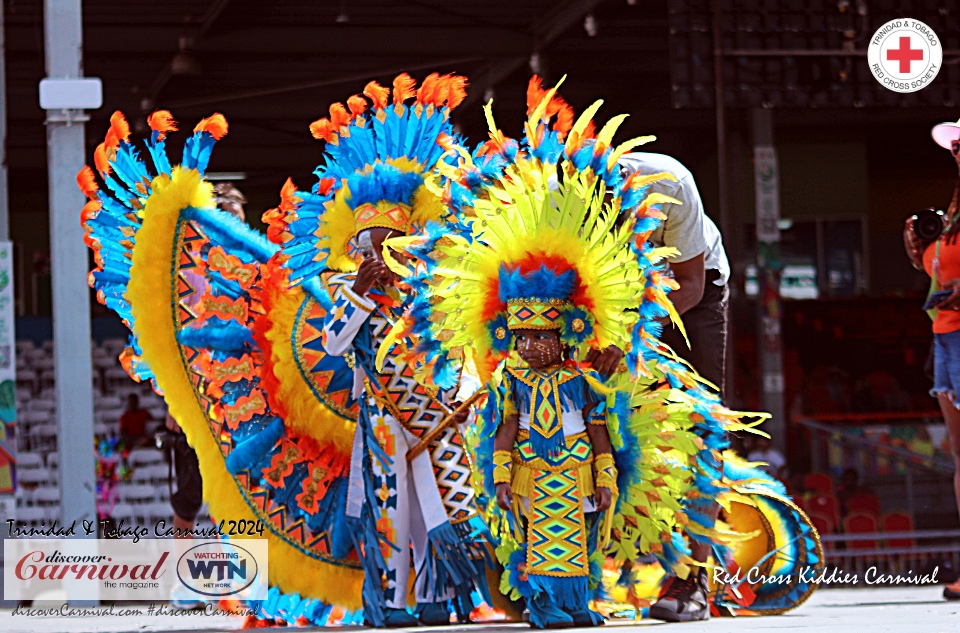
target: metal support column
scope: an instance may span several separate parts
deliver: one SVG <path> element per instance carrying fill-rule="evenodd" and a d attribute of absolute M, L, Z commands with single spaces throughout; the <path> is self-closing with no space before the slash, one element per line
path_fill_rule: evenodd
<path fill-rule="evenodd" d="M 89 292 L 87 285 L 88 258 L 78 217 L 85 200 L 76 183 L 76 175 L 85 163 L 84 115 L 82 111 L 50 111 L 47 121 L 50 236 L 56 400 L 60 460 L 59 464 L 62 522 L 68 526 L 76 520 L 77 538 L 84 538 L 83 520 L 98 524 L 95 503 L 95 479 L 91 358 L 91 334 Z M 81 0 L 44 0 L 45 50 L 47 77 L 59 79 L 82 77 L 82 25 Z"/>
<path fill-rule="evenodd" d="M 4 16 L 5 6 L 0 4 L 0 241 L 5 241 L 9 239 L 8 192 L 7 167 L 6 136 L 7 121 L 6 104 L 6 84 L 5 59 Z"/>
<path fill-rule="evenodd" d="M 782 355 L 780 280 L 782 268 L 779 225 L 780 213 L 778 163 L 773 141 L 773 122 L 772 111 L 768 109 L 753 109 L 752 114 L 755 176 L 757 248 L 757 276 L 759 284 L 759 343 L 762 408 L 771 414 L 773 418 L 762 427 L 771 435 L 774 446 L 786 454 L 786 427 Z"/>

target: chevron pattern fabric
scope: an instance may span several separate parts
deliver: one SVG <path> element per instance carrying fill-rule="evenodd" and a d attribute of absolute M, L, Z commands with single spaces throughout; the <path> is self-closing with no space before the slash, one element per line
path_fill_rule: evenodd
<path fill-rule="evenodd" d="M 528 521 L 528 549 L 527 572 L 532 575 L 559 577 L 587 576 L 589 572 L 586 525 L 574 471 L 536 471 Z"/>

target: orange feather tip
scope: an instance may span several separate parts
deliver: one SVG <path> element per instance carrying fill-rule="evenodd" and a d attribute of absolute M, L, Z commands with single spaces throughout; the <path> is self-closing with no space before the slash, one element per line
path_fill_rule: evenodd
<path fill-rule="evenodd" d="M 400 105 L 408 99 L 415 96 L 415 90 L 416 82 L 408 73 L 402 73 L 393 80 L 393 104 Z"/>
<path fill-rule="evenodd" d="M 372 100 L 374 109 L 382 110 L 386 107 L 388 97 L 390 92 L 388 88 L 382 86 L 375 81 L 370 81 L 365 87 L 363 91 L 364 95 Z"/>
<path fill-rule="evenodd" d="M 555 131 L 559 133 L 561 140 L 565 137 L 572 127 L 574 122 L 574 112 L 573 108 L 564 102 L 563 107 L 558 111 L 556 121 L 553 127 Z"/>
<path fill-rule="evenodd" d="M 151 130 L 158 133 L 158 141 L 162 141 L 166 136 L 167 133 L 178 131 L 178 125 L 169 111 L 165 110 L 157 110 L 148 116 L 147 122 Z"/>
<path fill-rule="evenodd" d="M 221 113 L 216 113 L 208 117 L 204 118 L 198 123 L 194 129 L 194 133 L 205 132 L 210 134 L 215 140 L 220 141 L 228 132 L 228 124 L 226 119 Z"/>
<path fill-rule="evenodd" d="M 319 140 L 323 140 L 327 142 L 335 142 L 339 127 L 334 125 L 328 118 L 324 117 L 310 124 L 309 128 L 313 137 Z"/>
<path fill-rule="evenodd" d="M 466 97 L 466 89 L 469 84 L 468 79 L 464 76 L 455 75 L 451 77 L 449 94 L 447 100 L 447 107 L 452 110 L 459 106 Z"/>
<path fill-rule="evenodd" d="M 329 118 L 336 131 L 341 127 L 349 124 L 352 118 L 351 115 L 342 103 L 332 103 L 329 109 Z"/>
<path fill-rule="evenodd" d="M 347 107 L 354 118 L 361 116 L 365 111 L 368 105 L 366 100 L 360 95 L 353 95 L 347 99 Z"/>
<path fill-rule="evenodd" d="M 279 208 L 281 211 L 290 212 L 295 211 L 301 200 L 297 195 L 298 191 L 291 178 L 288 178 L 281 189 L 281 202 Z"/>
<path fill-rule="evenodd" d="M 317 190 L 320 195 L 326 196 L 330 194 L 337 182 L 336 178 L 328 177 L 320 180 L 317 186 Z"/>
<path fill-rule="evenodd" d="M 112 136 L 117 146 L 120 141 L 128 141 L 130 136 L 130 129 L 125 117 L 122 112 L 118 110 L 113 113 L 110 118 L 110 129 L 108 132 L 108 137 Z"/>
<path fill-rule="evenodd" d="M 527 115 L 531 114 L 541 102 L 546 92 L 542 87 L 542 80 L 539 76 L 535 74 L 531 78 L 528 84 L 526 95 Z"/>
<path fill-rule="evenodd" d="M 97 200 L 89 200 L 84 206 L 81 211 L 81 225 L 84 225 L 88 221 L 94 218 L 101 209 L 101 203 Z"/>
<path fill-rule="evenodd" d="M 440 84 L 440 74 L 435 72 L 427 76 L 423 81 L 416 94 L 417 103 L 424 105 L 434 104 L 439 84 Z"/>
<path fill-rule="evenodd" d="M 437 138 L 437 144 L 441 146 L 445 151 L 449 151 L 456 146 L 456 142 L 454 138 L 445 132 L 441 132 Z"/>
<path fill-rule="evenodd" d="M 81 191 L 91 200 L 95 200 L 99 188 L 96 183 L 94 171 L 89 166 L 85 165 L 77 174 L 77 183 Z"/>
<path fill-rule="evenodd" d="M 99 172 L 103 175 L 109 174 L 111 170 L 107 153 L 106 141 L 99 144 L 94 153 L 94 163 L 97 170 Z"/>

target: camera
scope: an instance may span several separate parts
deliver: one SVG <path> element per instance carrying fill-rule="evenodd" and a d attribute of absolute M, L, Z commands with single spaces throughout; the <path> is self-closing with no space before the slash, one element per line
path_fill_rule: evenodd
<path fill-rule="evenodd" d="M 938 239 L 942 233 L 944 228 L 944 216 L 943 212 L 928 208 L 917 212 L 914 216 L 913 229 L 914 235 L 922 242 L 932 242 Z"/>

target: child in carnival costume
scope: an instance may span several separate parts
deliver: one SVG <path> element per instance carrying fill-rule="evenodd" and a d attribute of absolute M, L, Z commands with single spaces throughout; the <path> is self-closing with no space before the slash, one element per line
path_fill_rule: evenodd
<path fill-rule="evenodd" d="M 487 110 L 491 138 L 471 154 L 458 147 L 458 160 L 440 167 L 448 179 L 448 198 L 469 228 L 428 229 L 422 236 L 390 242 L 417 259 L 405 278 L 426 288 L 395 331 L 418 342 L 412 348 L 427 355 L 462 354 L 472 358 L 489 395 L 471 440 L 478 472 L 474 480 L 489 501 L 486 517 L 505 570 L 500 590 L 529 602 L 533 626 L 583 625 L 597 621 L 587 609 L 583 583 L 595 591 L 605 553 L 630 564 L 647 551 L 656 555 L 665 570 L 681 578 L 706 576 L 704 566 L 691 559 L 687 537 L 715 547 L 718 561 L 726 561 L 729 543 L 741 538 L 702 509 L 702 498 L 745 498 L 733 489 L 770 489 L 761 474 L 724 455 L 733 465 L 724 471 L 717 468 L 723 431 L 750 429 L 766 416 L 727 411 L 703 389 L 697 376 L 658 341 L 658 318 L 677 315 L 666 297 L 671 283 L 658 264 L 667 253 L 648 248 L 646 237 L 662 216 L 656 206 L 671 199 L 658 194 L 645 195 L 648 184 L 671 174 L 623 178 L 616 166 L 619 156 L 653 137 L 641 137 L 612 148 L 612 137 L 625 116 L 615 117 L 597 133 L 591 120 L 602 102 L 596 102 L 578 120 L 555 90 L 543 90 L 536 76 L 528 89 L 528 119 L 522 144 L 504 136 Z M 590 441 L 580 443 L 593 460 L 593 479 L 590 467 L 571 467 L 583 505 L 566 503 L 566 522 L 534 512 L 536 466 L 554 468 L 568 447 L 560 444 L 579 432 L 582 424 Z M 530 535 L 540 522 L 568 537 L 564 546 L 586 542 L 591 567 L 582 577 L 564 567 L 565 576 L 535 573 L 550 554 L 562 555 L 563 547 L 539 549 L 544 542 Z M 782 569 L 822 563 L 815 535 L 796 508 L 779 505 L 777 523 L 792 541 Z M 613 346 L 627 351 L 626 361 L 612 380 L 602 385 L 585 360 Z M 777 596 L 776 609 L 796 604 L 813 590 L 807 585 Z M 601 523 L 587 513 L 607 505 L 608 490 L 614 501 Z M 545 367 L 557 371 L 557 389 L 546 387 Z M 556 369 L 558 346 L 565 349 L 566 361 Z M 530 318 L 537 329 L 521 327 Z"/>
<path fill-rule="evenodd" d="M 434 437 L 421 461 L 405 461 L 406 446 L 423 430 L 447 415 L 446 394 L 423 391 L 398 364 L 377 373 L 369 360 L 385 316 L 408 300 L 371 259 L 357 274 L 359 236 L 411 231 L 426 218 L 442 219 L 445 208 L 425 184 L 431 166 L 444 151 L 436 142 L 450 132 L 449 111 L 463 99 L 464 78 L 434 74 L 417 91 L 408 75 L 398 76 L 392 91 L 371 82 L 364 92 L 330 108 L 330 117 L 312 125 L 313 134 L 327 141 L 327 160 L 312 191 L 297 191 L 289 181 L 282 191 L 280 207 L 265 214 L 266 236 L 216 208 L 213 187 L 204 177 L 215 143 L 227 133 L 227 120 L 218 114 L 201 121 L 187 137 L 181 164 L 171 164 L 164 146 L 178 127 L 169 111 L 157 111 L 147 120 L 152 131 L 144 152 L 135 144 L 123 114 L 115 113 L 105 139 L 94 155 L 96 171 L 85 167 L 77 181 L 89 200 L 82 213 L 86 244 L 94 251 L 96 266 L 89 279 L 100 301 L 119 314 L 131 330 L 130 344 L 120 359 L 133 379 L 153 381 L 197 454 L 211 516 L 258 525 L 260 532 L 235 537 L 266 538 L 271 562 L 267 596 L 255 598 L 263 619 L 303 625 L 338 623 L 382 626 L 418 622 L 405 611 L 411 544 L 418 564 L 417 591 L 423 623 L 449 623 L 448 601 L 455 597 L 458 614 L 467 611 L 466 596 L 482 576 L 483 552 L 473 541 L 474 498 L 466 452 L 455 424 Z M 325 324 L 329 342 L 339 356 L 323 348 Z"/>
<path fill-rule="evenodd" d="M 317 211 L 320 256 L 308 258 L 307 264 L 346 271 L 324 276 L 333 301 L 322 325 L 322 345 L 329 354 L 345 356 L 354 369 L 353 394 L 360 406 L 350 470 L 346 515 L 360 526 L 374 521 L 383 541 L 382 560 L 366 550 L 366 609 L 382 609 L 385 626 L 415 626 L 419 619 L 406 611 L 411 559 L 416 572 L 415 593 L 420 624 L 449 624 L 448 601 L 453 600 L 462 619 L 470 612 L 469 597 L 475 586 L 484 584 L 484 554 L 473 541 L 469 518 L 476 516 L 468 483 L 469 468 L 456 423 L 466 421 L 465 409 L 439 440 L 446 445 L 440 464 L 432 462 L 430 451 L 407 460 L 407 452 L 421 442 L 421 437 L 447 418 L 457 390 L 426 390 L 414 380 L 412 367 L 396 361 L 402 347 L 375 363 L 375 354 L 390 327 L 413 298 L 409 287 L 400 283 L 383 261 L 383 240 L 418 232 L 427 221 L 442 221 L 448 212 L 431 183 L 433 167 L 445 151 L 437 141 L 452 134 L 449 113 L 464 98 L 465 77 L 431 75 L 416 92 L 413 80 L 402 74 L 394 83 L 392 104 L 387 105 L 387 90 L 371 82 L 363 93 L 373 101 L 372 111 L 361 110 L 356 96 L 347 101 L 351 117 L 338 121 L 343 111 L 331 108 L 331 117 L 312 124 L 315 135 L 327 141 L 326 163 L 317 169 L 321 184 L 333 180 L 339 184 L 335 197 Z M 311 212 L 304 203 L 296 212 L 300 218 Z M 360 265 L 355 268 L 351 250 L 360 253 Z M 408 108 L 403 102 L 416 95 L 416 103 Z M 449 363 L 445 370 L 456 376 L 456 367 Z"/>
<path fill-rule="evenodd" d="M 577 361 L 589 350 L 628 344 L 637 314 L 630 309 L 644 282 L 636 257 L 629 245 L 631 226 L 615 227 L 616 213 L 605 208 L 606 181 L 592 168 L 581 168 L 565 154 L 564 139 L 572 148 L 593 131 L 592 109 L 575 123 L 567 105 L 551 89 L 533 95 L 524 148 L 498 131 L 487 107 L 492 139 L 472 155 L 457 147 L 458 161 L 441 168 L 450 179 L 448 195 L 462 213 L 468 229 L 431 227 L 421 236 L 388 242 L 416 259 L 412 269 L 395 266 L 409 281 L 423 283 L 427 300 L 409 311 L 396 329 L 418 342 L 414 348 L 431 355 L 463 355 L 472 360 L 488 394 L 473 441 L 479 482 L 488 501 L 486 517 L 504 570 L 500 591 L 527 600 L 532 627 L 545 628 L 598 625 L 603 619 L 588 606 L 592 590 L 597 589 L 605 548 L 610 543 L 625 558 L 637 556 L 636 541 L 645 550 L 661 553 L 672 568 L 685 575 L 689 560 L 681 539 L 671 536 L 678 522 L 685 466 L 696 449 L 683 432 L 662 439 L 627 420 L 631 391 L 606 388 L 590 367 Z M 609 140 L 618 124 L 616 119 L 599 133 Z M 656 482 L 642 481 L 650 469 L 657 469 Z"/>

